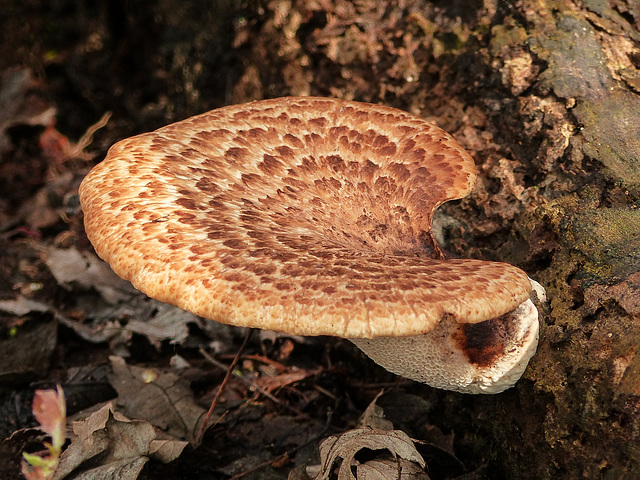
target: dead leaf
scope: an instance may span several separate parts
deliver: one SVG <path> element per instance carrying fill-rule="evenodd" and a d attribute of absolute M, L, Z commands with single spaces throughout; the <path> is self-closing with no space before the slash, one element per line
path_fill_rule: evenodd
<path fill-rule="evenodd" d="M 111 348 L 114 350 L 119 343 L 124 343 L 129 341 L 129 335 L 123 335 L 124 330 L 121 324 L 116 321 L 107 321 L 94 325 L 89 325 L 83 324 L 60 315 L 58 317 L 59 322 L 73 330 L 78 336 L 87 341 L 94 343 L 101 343 L 106 342 L 110 343 Z"/>
<path fill-rule="evenodd" d="M 188 441 L 168 440 L 154 440 L 150 443 L 149 452 L 150 456 L 154 459 L 164 463 L 168 463 L 179 457 L 184 449 L 188 445 Z"/>
<path fill-rule="evenodd" d="M 77 186 L 79 182 L 79 177 L 70 171 L 64 171 L 50 180 L 34 195 L 23 202 L 14 220 L 24 222 L 32 229 L 37 231 L 54 225 L 62 220 L 67 214 L 68 205 L 66 202 L 72 195 L 77 195 Z"/>
<path fill-rule="evenodd" d="M 198 323 L 197 317 L 176 307 L 158 302 L 155 314 L 153 317 L 145 321 L 135 319 L 128 322 L 126 326 L 126 330 L 146 336 L 151 344 L 159 349 L 163 340 L 170 340 L 170 342 L 179 344 L 183 342 L 187 339 L 189 332 L 188 323 Z"/>
<path fill-rule="evenodd" d="M 387 480 L 391 479 L 404 480 L 429 480 L 429 476 L 417 464 L 402 458 L 396 458 L 398 459 L 372 460 L 357 466 L 356 471 L 356 478 L 359 480 Z"/>
<path fill-rule="evenodd" d="M 326 480 L 333 477 L 334 465 L 339 457 L 343 459 L 338 469 L 338 480 L 384 480 L 388 479 L 409 480 L 426 480 L 430 478 L 424 473 L 425 461 L 416 449 L 411 439 L 402 431 L 393 429 L 393 423 L 385 417 L 385 413 L 382 407 L 378 405 L 378 400 L 385 395 L 383 390 L 371 402 L 358 421 L 358 428 L 326 439 L 320 444 L 321 465 L 311 465 L 301 469 L 293 469 L 288 480 Z M 360 463 L 356 457 L 361 449 L 375 450 L 376 458 Z M 353 476 L 352 469 L 355 469 L 357 477 Z"/>
<path fill-rule="evenodd" d="M 61 480 L 72 474 L 74 480 L 80 479 L 133 480 L 137 478 L 145 463 L 151 458 L 165 462 L 172 461 L 180 455 L 187 443 L 168 440 L 158 442 L 154 427 L 146 421 L 132 420 L 113 410 L 113 404 L 109 403 L 82 421 L 73 422 L 73 430 L 77 437 L 64 452 L 53 480 Z M 90 460 L 92 468 L 75 473 Z"/>
<path fill-rule="evenodd" d="M 0 78 L 0 156 L 8 149 L 10 142 L 6 135 L 6 130 L 17 125 L 38 125 L 47 126 L 55 120 L 56 108 L 29 92 L 37 85 L 29 69 L 10 69 L 3 72 Z"/>
<path fill-rule="evenodd" d="M 360 450 L 367 449 L 374 451 L 381 450 L 388 450 L 393 457 L 393 462 L 397 465 L 395 471 L 399 471 L 400 467 L 397 463 L 398 459 L 404 459 L 417 464 L 423 468 L 427 465 L 416 449 L 411 439 L 403 432 L 399 430 L 386 431 L 368 428 L 361 428 L 348 431 L 340 435 L 329 437 L 322 442 L 319 447 L 322 467 L 321 471 L 314 480 L 328 480 L 331 476 L 334 465 L 339 458 L 343 460 L 338 468 L 338 480 L 360 480 L 353 475 L 351 469 L 352 465 L 359 465 L 355 457 Z"/>
<path fill-rule="evenodd" d="M 433 405 L 420 396 L 400 391 L 393 391 L 379 396 L 376 402 L 384 411 L 385 418 L 391 420 L 396 427 L 408 432 L 420 439 L 420 451 L 428 460 L 431 473 L 446 472 L 452 477 L 464 474 L 467 470 L 464 464 L 455 456 L 454 443 L 455 436 L 452 432 L 444 433 L 437 427 L 432 425 Z"/>
<path fill-rule="evenodd" d="M 87 289 L 94 288 L 99 291 L 106 301 L 113 304 L 127 300 L 133 290 L 130 284 L 119 277 L 111 270 L 109 266 L 95 255 L 88 252 L 81 252 L 73 247 L 68 249 L 50 249 L 47 253 L 45 263 L 59 284 L 65 287 L 73 283 Z"/>
<path fill-rule="evenodd" d="M 393 430 L 394 427 L 392 422 L 384 417 L 384 412 L 383 408 L 377 405 L 377 401 L 385 391 L 381 391 L 374 399 L 365 410 L 358 421 L 357 427 L 369 427 L 369 428 L 387 431 Z"/>
<path fill-rule="evenodd" d="M 143 464 L 148 460 L 146 456 L 150 442 L 155 438 L 155 432 L 152 426 L 146 422 L 136 421 L 131 422 L 118 414 L 114 414 L 112 404 L 110 403 L 99 410 L 90 415 L 86 420 L 73 423 L 73 429 L 78 437 L 64 452 L 53 480 L 61 480 L 78 468 L 85 462 L 100 455 L 99 465 L 93 469 L 96 476 L 90 478 L 98 478 L 103 475 L 105 471 L 111 470 L 110 464 L 114 462 L 121 464 L 123 460 L 129 461 L 145 457 Z M 138 474 L 134 476 L 116 477 L 111 478 L 136 479 Z"/>
<path fill-rule="evenodd" d="M 109 380 L 118 393 L 117 404 L 122 407 L 124 414 L 132 418 L 144 419 L 175 439 L 190 439 L 194 432 L 198 431 L 206 413 L 205 409 L 196 404 L 191 390 L 187 382 L 173 372 L 157 372 L 157 377 L 151 381 L 145 381 L 149 369 L 128 365 L 122 357 L 111 356 L 110 359 L 114 373 L 109 376 Z"/>
<path fill-rule="evenodd" d="M 59 322 L 73 330 L 78 336 L 92 343 L 108 343 L 114 355 L 128 356 L 128 348 L 134 333 L 145 336 L 151 345 L 160 350 L 163 341 L 168 340 L 173 344 L 180 344 L 187 340 L 189 333 L 189 324 L 201 325 L 203 321 L 199 317 L 175 307 L 147 297 L 143 293 L 135 292 L 125 302 L 115 305 L 100 301 L 96 301 L 95 295 L 77 295 L 78 299 L 77 310 L 86 312 L 84 322 L 69 318 L 58 312 L 53 312 Z M 8 305 L 9 308 L 25 308 L 29 306 L 26 302 Z M 4 306 L 0 303 L 0 310 Z"/>
<path fill-rule="evenodd" d="M 80 287 L 91 294 L 79 295 L 78 305 L 83 305 L 82 301 L 86 298 L 86 309 L 91 323 L 81 323 L 57 314 L 58 320 L 66 326 L 72 329 L 85 340 L 96 343 L 109 342 L 112 349 L 124 353 L 133 333 L 145 336 L 153 346 L 159 349 L 163 341 L 169 340 L 173 343 L 181 343 L 187 339 L 189 332 L 188 323 L 199 323 L 199 317 L 173 306 L 149 298 L 134 289 L 129 282 L 124 281 L 113 272 L 108 265 L 92 253 L 70 248 L 68 249 L 51 249 L 47 251 L 45 263 L 59 284 L 66 288 Z M 24 310 L 42 307 L 28 301 L 21 300 L 5 307 Z M 97 301 L 91 290 L 98 291 L 103 301 Z"/>
<path fill-rule="evenodd" d="M 83 339 L 93 343 L 110 342 L 113 349 L 120 343 L 127 343 L 130 339 L 130 332 L 117 321 L 111 320 L 101 321 L 95 325 L 85 324 L 68 318 L 52 306 L 38 301 L 32 300 L 20 295 L 16 299 L 0 301 L 0 310 L 21 317 L 33 312 L 46 313 L 51 313 L 57 321 L 71 329 Z M 18 330 L 18 336 L 7 341 L 7 346 L 3 348 L 3 341 L 0 341 L 0 380 L 3 374 L 15 372 L 15 368 L 24 364 L 35 365 L 35 371 L 40 371 L 46 368 L 47 363 L 43 363 L 39 355 L 33 362 L 17 361 L 21 355 L 43 354 L 43 345 L 48 345 L 51 353 L 55 347 L 56 334 L 48 333 L 52 329 L 57 332 L 56 322 L 52 320 L 48 323 L 42 323 L 34 329 L 44 328 L 47 324 L 49 329 L 42 334 L 28 330 L 24 335 Z M 109 318 L 118 317 L 119 310 L 109 305 L 107 309 L 96 303 L 93 314 L 104 310 L 105 314 L 99 317 Z M 32 341 L 37 344 L 38 348 L 31 348 Z M 131 314 L 131 309 L 127 306 L 127 313 Z M 6 352 L 6 367 L 4 367 L 5 358 L 4 352 Z"/>
<path fill-rule="evenodd" d="M 37 322 L 27 322 L 17 328 L 16 335 L 5 340 L 0 340 L 0 383 L 9 383 L 19 378 L 22 382 L 29 377 L 47 370 L 57 343 L 57 322 L 53 319 L 42 319 Z M 27 303 L 18 301 L 9 306 L 19 310 L 27 308 Z M 35 306 L 39 310 L 40 306 L 28 303 L 31 307 Z M 9 308 L 5 303 L 4 307 Z"/>
<path fill-rule="evenodd" d="M 110 462 L 109 464 L 87 470 L 73 477 L 73 480 L 132 480 L 137 479 L 144 466 L 149 459 L 145 457 L 136 457 L 133 458 Z"/>
<path fill-rule="evenodd" d="M 23 316 L 33 312 L 47 312 L 51 311 L 51 307 L 44 303 L 32 300 L 31 300 L 21 295 L 12 300 L 0 300 L 0 310 L 17 316 Z"/>

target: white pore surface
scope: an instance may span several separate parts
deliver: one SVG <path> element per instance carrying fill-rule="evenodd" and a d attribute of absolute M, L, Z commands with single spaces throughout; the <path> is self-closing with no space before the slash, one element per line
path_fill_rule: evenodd
<path fill-rule="evenodd" d="M 539 331 L 538 312 L 532 301 L 528 300 L 502 318 L 513 325 L 509 328 L 510 338 L 501 339 L 504 347 L 494 363 L 486 366 L 477 365 L 471 362 L 455 338 L 459 338 L 461 325 L 450 319 L 445 319 L 432 331 L 423 335 L 404 337 L 380 337 L 372 339 L 354 338 L 350 340 L 368 356 L 377 363 L 392 373 L 438 388 L 465 393 L 479 393 L 492 394 L 499 393 L 513 386 L 522 375 L 530 359 L 536 351 Z"/>

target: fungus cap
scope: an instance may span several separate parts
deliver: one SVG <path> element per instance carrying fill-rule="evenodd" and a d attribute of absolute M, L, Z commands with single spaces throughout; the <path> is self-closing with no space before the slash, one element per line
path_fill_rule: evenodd
<path fill-rule="evenodd" d="M 506 315 L 528 299 L 531 285 L 525 273 L 509 264 L 467 259 L 445 260 L 431 232 L 432 212 L 444 202 L 466 196 L 476 184 L 475 162 L 449 134 L 427 121 L 394 108 L 326 98 L 286 97 L 221 108 L 117 143 L 81 183 L 80 196 L 87 234 L 98 254 L 121 276 L 147 295 L 218 322 L 306 335 L 331 335 L 352 338 L 368 338 L 421 335 L 431 331 L 445 318 L 457 323 L 476 323 Z"/>

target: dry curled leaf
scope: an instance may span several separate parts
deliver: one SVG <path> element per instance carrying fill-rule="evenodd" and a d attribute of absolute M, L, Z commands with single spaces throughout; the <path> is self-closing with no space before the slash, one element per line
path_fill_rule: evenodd
<path fill-rule="evenodd" d="M 377 404 L 378 399 L 384 394 L 384 389 L 375 397 L 362 414 L 356 426 L 359 427 L 367 427 L 380 430 L 389 431 L 393 430 L 394 426 L 392 422 L 385 418 L 385 413 L 382 407 Z"/>
<path fill-rule="evenodd" d="M 94 254 L 87 252 L 81 252 L 75 248 L 59 249 L 54 248 L 47 252 L 45 263 L 60 286 L 67 287 L 72 283 L 87 289 L 94 288 L 99 291 L 106 301 L 112 304 L 127 300 L 131 291 L 130 285 L 121 279 L 103 262 Z"/>
<path fill-rule="evenodd" d="M 152 425 L 145 421 L 131 420 L 113 410 L 113 406 L 110 402 L 84 420 L 73 423 L 73 429 L 77 437 L 65 451 L 53 480 L 61 480 L 71 475 L 75 479 L 135 480 L 147 461 L 152 458 L 165 462 L 171 461 L 178 457 L 188 442 L 166 441 L 156 440 L 156 433 Z M 88 469 L 82 467 L 90 465 Z"/>
<path fill-rule="evenodd" d="M 352 466 L 356 466 L 359 473 L 362 466 L 355 458 L 358 452 L 363 449 L 375 451 L 386 450 L 392 455 L 391 463 L 395 472 L 399 472 L 400 476 L 394 477 L 402 479 L 418 478 L 415 473 L 405 474 L 410 471 L 400 460 L 405 460 L 424 468 L 426 465 L 424 460 L 415 447 L 411 439 L 403 432 L 399 430 L 387 431 L 369 428 L 361 428 L 348 431 L 340 435 L 329 437 L 322 442 L 319 447 L 322 467 L 320 472 L 313 480 L 328 480 L 331 476 L 334 465 L 339 458 L 343 460 L 338 468 L 338 480 L 361 480 L 365 478 L 376 478 L 372 472 L 376 470 L 380 471 L 380 465 L 366 467 L 363 473 L 356 477 L 352 474 Z"/>
<path fill-rule="evenodd" d="M 160 350 L 162 340 L 170 340 L 170 343 L 179 344 L 183 343 L 189 335 L 188 324 L 198 322 L 197 317 L 194 315 L 167 304 L 163 304 L 158 301 L 155 314 L 151 318 L 143 320 L 133 319 L 128 322 L 126 326 L 126 330 L 145 336 L 153 346 Z"/>
<path fill-rule="evenodd" d="M 109 377 L 110 382 L 119 394 L 117 402 L 127 416 L 134 418 L 144 419 L 176 439 L 190 438 L 198 430 L 207 410 L 197 405 L 187 382 L 173 372 L 156 372 L 157 376 L 150 379 L 148 369 L 129 365 L 120 357 L 113 356 L 109 358 L 114 372 Z"/>
<path fill-rule="evenodd" d="M 429 480 L 428 476 L 420 466 L 415 463 L 401 458 L 395 459 L 376 459 L 357 466 L 356 471 L 357 480 L 388 480 L 392 479 L 405 480 Z"/>

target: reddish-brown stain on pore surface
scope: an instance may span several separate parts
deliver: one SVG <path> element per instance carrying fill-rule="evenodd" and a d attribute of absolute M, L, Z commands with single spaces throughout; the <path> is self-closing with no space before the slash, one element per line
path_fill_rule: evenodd
<path fill-rule="evenodd" d="M 447 133 L 421 118 L 387 107 L 324 98 L 290 97 L 222 108 L 117 143 L 83 181 L 80 192 L 86 231 L 98 254 L 119 274 L 148 295 L 220 322 L 307 334 L 326 334 L 359 337 L 420 334 L 429 331 L 447 314 L 462 322 L 475 323 L 504 314 L 526 299 L 531 286 L 524 272 L 508 265 L 474 260 L 444 260 L 430 231 L 433 212 L 442 202 L 466 196 L 476 181 L 474 161 Z"/>

